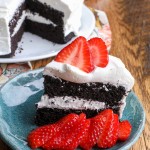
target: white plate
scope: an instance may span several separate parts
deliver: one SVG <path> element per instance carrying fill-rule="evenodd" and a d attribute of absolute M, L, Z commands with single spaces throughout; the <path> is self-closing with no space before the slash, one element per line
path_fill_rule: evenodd
<path fill-rule="evenodd" d="M 21 47 L 19 48 L 18 48 L 14 57 L 10 58 L 0 58 L 0 63 L 13 63 L 26 62 L 31 61 L 38 60 L 51 57 L 56 55 L 66 44 L 55 44 L 47 40 L 40 38 L 40 37 L 30 33 L 26 32 L 23 35 L 21 42 L 20 42 L 18 47 Z M 84 37 L 88 38 L 92 32 L 95 26 L 95 18 L 92 12 L 85 6 L 83 6 L 83 11 L 82 20 L 81 18 L 82 25 L 80 29 L 80 35 L 84 36 Z M 20 49 L 22 48 L 23 50 Z"/>

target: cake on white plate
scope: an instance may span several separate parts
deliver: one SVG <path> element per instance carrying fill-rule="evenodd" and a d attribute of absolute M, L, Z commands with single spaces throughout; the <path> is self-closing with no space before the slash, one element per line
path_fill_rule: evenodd
<path fill-rule="evenodd" d="M 123 63 L 120 59 L 113 56 L 109 55 L 106 47 L 103 41 L 99 38 L 93 38 L 88 41 L 83 37 L 79 37 L 74 41 L 66 47 L 59 52 L 55 59 L 46 66 L 43 73 L 44 77 L 44 93 L 40 101 L 36 104 L 37 108 L 36 119 L 36 124 L 41 125 L 52 123 L 58 120 L 66 115 L 70 113 L 75 113 L 79 114 L 83 112 L 88 117 L 92 117 L 96 115 L 103 110 L 107 109 L 111 109 L 117 114 L 121 117 L 126 103 L 126 98 L 132 88 L 134 84 L 134 79 Z"/>
<path fill-rule="evenodd" d="M 1 0 L 0 3 L 0 57 L 10 57 L 14 55 L 16 48 L 17 50 L 18 43 L 21 39 L 23 34 L 25 31 L 30 32 L 55 43 L 59 43 L 61 44 L 66 43 L 70 40 L 76 35 L 78 35 L 78 32 L 81 25 L 81 20 L 83 1 L 85 0 L 29 0 Z"/>

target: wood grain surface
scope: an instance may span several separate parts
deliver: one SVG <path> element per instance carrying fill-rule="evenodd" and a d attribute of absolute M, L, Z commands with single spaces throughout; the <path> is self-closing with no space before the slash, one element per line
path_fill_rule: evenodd
<path fill-rule="evenodd" d="M 93 7 L 97 9 L 103 9 L 107 13 L 109 20 L 112 32 L 112 43 L 111 54 L 121 58 L 134 77 L 135 79 L 134 91 L 141 101 L 145 109 L 146 117 L 147 115 L 145 128 L 141 136 L 137 142 L 133 146 L 130 150 L 150 150 L 150 0 L 85 0 L 86 5 Z M 1 140 L 0 142 L 0 150 L 10 150 Z M 38 63 L 35 64 L 38 65 Z"/>
<path fill-rule="evenodd" d="M 143 133 L 137 142 L 133 146 L 130 150 L 150 150 L 150 0 L 85 0 L 86 4 L 95 8 L 99 9 L 103 9 L 107 13 L 111 28 L 112 32 L 112 43 L 111 54 L 121 58 L 134 77 L 135 79 L 134 91 L 141 101 L 145 109 L 146 115 L 146 124 Z"/>

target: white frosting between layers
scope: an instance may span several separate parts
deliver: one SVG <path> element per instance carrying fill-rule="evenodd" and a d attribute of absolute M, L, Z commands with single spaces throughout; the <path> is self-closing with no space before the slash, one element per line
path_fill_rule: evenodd
<path fill-rule="evenodd" d="M 104 102 L 92 101 L 93 100 L 89 101 L 88 101 L 84 99 L 71 97 L 71 96 L 58 97 L 56 96 L 53 98 L 49 98 L 48 95 L 44 95 L 41 97 L 41 101 L 37 103 L 39 109 L 40 108 L 50 108 L 55 109 L 53 108 L 64 109 L 78 109 L 83 110 L 88 109 L 93 110 L 97 110 L 106 108 L 105 104 Z M 66 102 L 67 101 L 69 102 Z"/>
<path fill-rule="evenodd" d="M 38 13 L 34 13 L 34 14 L 29 11 L 28 12 L 24 11 L 23 12 L 21 18 L 19 19 L 15 28 L 14 29 L 14 33 L 13 31 L 12 37 L 17 33 L 25 19 L 27 16 L 27 19 L 31 20 L 35 22 L 42 23 L 50 25 L 51 23 L 54 27 L 55 26 L 57 25 L 55 24 L 51 21 L 44 18 L 45 17 L 39 16 L 39 14 Z"/>
<path fill-rule="evenodd" d="M 126 91 L 130 91 L 132 88 L 134 84 L 134 79 L 131 74 L 125 67 L 125 66 L 121 60 L 120 59 L 113 56 L 109 56 L 109 61 L 108 65 L 104 68 L 96 67 L 95 68 L 91 73 L 88 73 L 84 72 L 78 68 L 70 65 L 69 64 L 65 64 L 54 61 L 53 61 L 46 66 L 43 74 L 51 76 L 55 78 L 60 78 L 71 82 L 80 83 L 99 82 L 101 82 L 105 84 L 109 83 L 114 85 L 116 86 L 120 85 L 124 87 L 125 87 Z"/>
<path fill-rule="evenodd" d="M 79 29 L 81 25 L 81 21 L 82 11 L 83 1 L 85 0 L 73 0 L 75 1 L 71 0 L 38 0 L 39 2 L 47 5 L 50 6 L 55 9 L 60 11 L 64 13 L 64 17 L 63 19 L 64 23 L 65 27 L 64 25 L 64 30 L 65 36 L 69 34 L 70 32 L 74 32 L 77 36 L 79 33 L 78 34 L 79 30 Z"/>
<path fill-rule="evenodd" d="M 37 0 L 40 2 L 44 4 L 45 3 L 55 9 L 60 11 L 64 12 L 65 16 L 64 17 L 64 32 L 65 36 L 69 34 L 70 32 L 74 32 L 77 36 L 78 34 L 78 32 L 81 25 L 81 20 L 83 0 L 76 0 L 72 1 L 68 0 Z M 6 55 L 10 53 L 11 51 L 11 45 L 9 27 L 9 23 L 17 9 L 25 0 L 0 0 L 0 55 Z M 28 16 L 28 19 L 33 20 L 33 21 L 48 24 L 53 24 L 54 26 L 56 25 L 49 20 L 48 20 L 40 16 L 38 16 L 38 14 L 33 15 L 31 13 L 27 14 L 23 14 L 19 20 L 16 27 L 15 28 L 12 36 L 14 36 L 16 34 L 23 22 L 25 17 Z"/>
<path fill-rule="evenodd" d="M 54 26 L 56 26 L 56 24 L 52 22 L 52 21 L 45 18 L 41 16 L 37 13 L 32 14 L 34 13 L 31 12 L 29 10 L 27 14 L 27 19 L 31 20 L 35 22 L 41 23 L 49 25 L 52 24 Z"/>

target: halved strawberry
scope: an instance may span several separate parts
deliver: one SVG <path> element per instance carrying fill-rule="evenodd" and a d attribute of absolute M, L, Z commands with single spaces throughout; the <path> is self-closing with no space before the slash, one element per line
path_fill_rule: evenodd
<path fill-rule="evenodd" d="M 97 142 L 98 139 L 101 135 L 103 131 L 104 133 L 104 130 L 110 126 L 113 118 L 113 111 L 109 109 L 107 109 L 100 113 L 96 116 L 90 119 L 90 123 L 91 121 L 89 129 L 86 134 L 82 141 L 81 141 L 80 145 L 83 149 L 88 150 L 92 148 Z"/>
<path fill-rule="evenodd" d="M 55 61 L 68 64 L 72 65 L 76 67 L 77 67 L 83 71 L 88 73 L 92 71 L 93 71 L 94 67 L 91 56 L 89 48 L 87 42 L 85 38 L 80 36 L 81 37 L 76 38 L 73 42 L 60 51 L 57 55 L 55 59 Z"/>
<path fill-rule="evenodd" d="M 118 115 L 115 114 L 114 113 L 112 118 L 106 126 L 105 124 L 105 128 L 104 126 L 103 130 L 98 139 L 97 144 L 99 148 L 109 148 L 113 146 L 114 146 L 117 141 L 118 135 L 119 122 Z"/>
<path fill-rule="evenodd" d="M 54 124 L 52 124 L 40 127 L 34 130 L 29 134 L 27 138 L 29 146 L 33 149 L 43 146 L 46 143 L 56 135 L 58 134 L 62 127 L 63 128 L 65 124 L 74 119 L 75 120 L 79 118 L 80 117 L 76 114 L 72 114 L 74 113 L 70 114 L 66 116 L 59 121 Z"/>
<path fill-rule="evenodd" d="M 60 127 L 60 130 L 49 140 L 42 146 L 42 148 L 47 149 L 58 149 L 62 148 L 64 143 L 63 142 L 67 136 L 68 132 L 71 132 L 72 128 L 75 124 L 78 121 L 79 117 L 78 115 L 72 115 L 68 114 L 70 115 L 65 116 L 65 120 L 63 119 L 61 119 L 58 123 Z"/>
<path fill-rule="evenodd" d="M 94 38 L 93 38 L 88 41 L 89 46 L 93 61 L 94 65 L 100 67 L 106 67 L 106 66 L 108 63 L 109 58 L 107 48 L 104 41 L 100 38 L 96 38 L 98 37 Z"/>
<path fill-rule="evenodd" d="M 123 141 L 127 140 L 129 137 L 130 136 L 132 127 L 129 121 L 125 120 L 126 121 L 123 121 L 119 123 L 119 127 L 118 140 Z"/>

